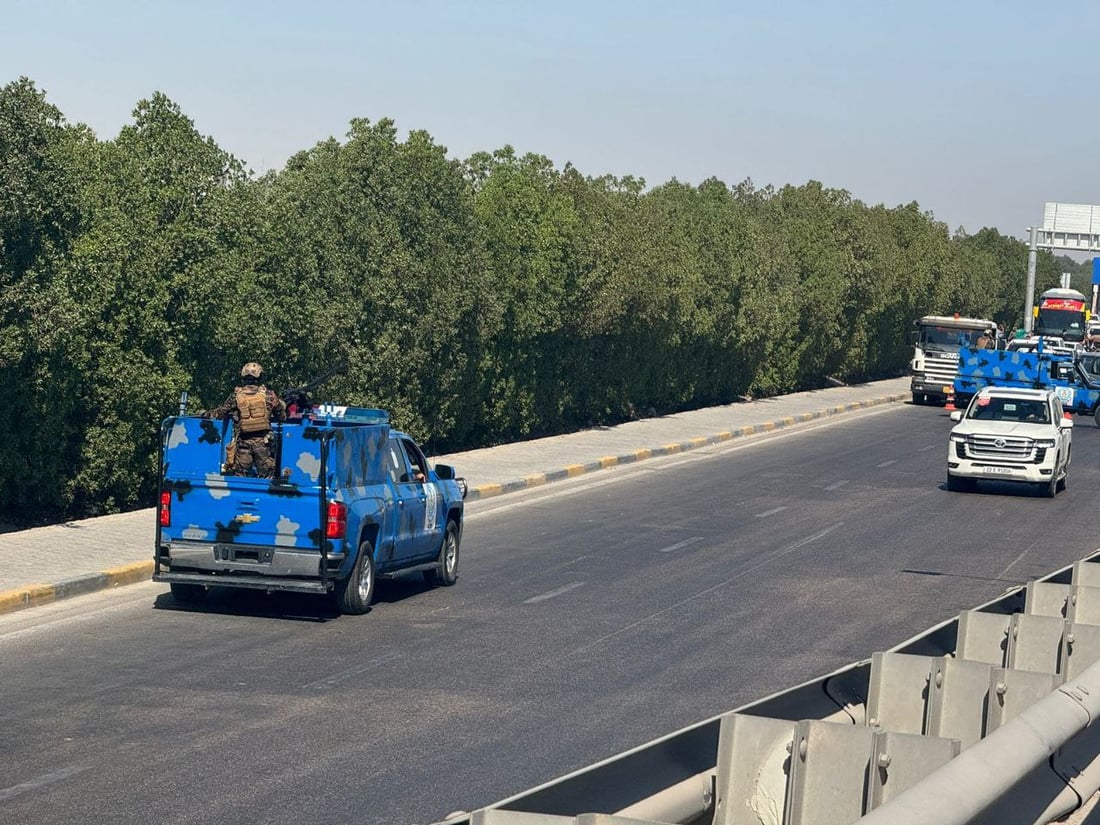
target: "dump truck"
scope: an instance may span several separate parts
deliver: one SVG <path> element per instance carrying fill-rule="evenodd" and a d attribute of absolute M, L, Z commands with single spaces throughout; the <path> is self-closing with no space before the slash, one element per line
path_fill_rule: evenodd
<path fill-rule="evenodd" d="M 925 316 L 914 322 L 916 329 L 913 333 L 914 354 L 910 364 L 912 400 L 914 404 L 944 403 L 951 391 L 958 369 L 958 354 L 961 347 L 974 347 L 985 332 L 996 327 L 992 320 L 955 316 Z"/>

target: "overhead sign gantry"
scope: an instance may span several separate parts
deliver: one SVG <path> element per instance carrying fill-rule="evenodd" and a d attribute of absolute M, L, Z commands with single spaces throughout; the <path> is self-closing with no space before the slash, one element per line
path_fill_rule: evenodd
<path fill-rule="evenodd" d="M 1041 227 L 1029 227 L 1030 242 L 1029 247 L 1027 288 L 1025 306 L 1024 325 L 1028 333 L 1032 331 L 1037 250 L 1041 248 L 1053 251 L 1100 252 L 1100 206 L 1094 205 L 1046 202 L 1044 209 L 1043 223 Z"/>

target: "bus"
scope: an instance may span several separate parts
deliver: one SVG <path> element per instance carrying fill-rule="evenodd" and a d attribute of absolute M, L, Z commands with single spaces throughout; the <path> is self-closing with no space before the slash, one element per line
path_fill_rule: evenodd
<path fill-rule="evenodd" d="M 1084 341 L 1089 314 L 1086 303 L 1086 297 L 1076 290 L 1055 288 L 1042 293 L 1038 306 L 1035 310 L 1035 322 L 1033 334 L 1040 336 L 1049 336 L 1062 338 L 1066 342 L 1080 343 Z"/>

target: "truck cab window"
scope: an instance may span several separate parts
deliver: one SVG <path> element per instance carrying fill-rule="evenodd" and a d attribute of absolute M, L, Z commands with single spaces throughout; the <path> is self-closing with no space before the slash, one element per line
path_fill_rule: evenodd
<path fill-rule="evenodd" d="M 427 462 L 423 455 L 415 444 L 410 441 L 404 440 L 401 442 L 407 459 L 412 471 L 411 479 L 422 482 L 427 480 Z"/>
<path fill-rule="evenodd" d="M 404 452 L 394 441 L 390 441 L 385 458 L 385 471 L 387 476 L 392 483 L 402 483 L 405 478 L 407 478 L 409 470 L 406 461 Z"/>

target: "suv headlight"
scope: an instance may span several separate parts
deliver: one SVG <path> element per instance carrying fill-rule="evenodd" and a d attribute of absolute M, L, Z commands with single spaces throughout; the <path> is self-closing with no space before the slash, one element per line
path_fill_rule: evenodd
<path fill-rule="evenodd" d="M 952 433 L 949 437 L 950 441 L 954 443 L 963 443 L 967 441 L 967 436 L 965 435 Z"/>
<path fill-rule="evenodd" d="M 1043 448 L 1051 448 L 1055 447 L 1056 443 L 1055 439 L 1037 439 L 1035 442 L 1036 447 Z"/>

